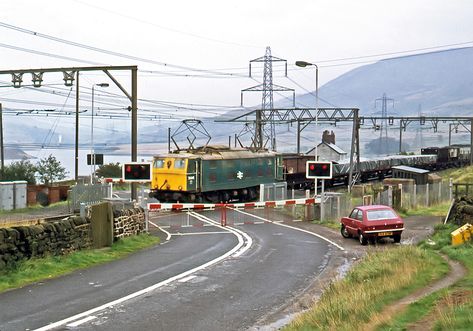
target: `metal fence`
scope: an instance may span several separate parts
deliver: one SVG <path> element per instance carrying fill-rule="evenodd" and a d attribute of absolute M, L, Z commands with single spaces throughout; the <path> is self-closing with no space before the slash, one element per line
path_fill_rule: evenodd
<path fill-rule="evenodd" d="M 379 204 L 391 206 L 398 210 L 403 209 L 413 209 L 421 207 L 432 206 L 453 200 L 453 186 L 451 180 L 445 180 L 440 182 L 423 185 L 406 185 L 386 186 L 380 187 L 369 194 L 357 197 L 353 197 L 347 193 L 343 193 L 325 192 L 324 205 L 316 214 L 325 220 L 338 220 L 342 217 L 348 215 L 352 209 L 356 206 L 367 204 Z"/>
<path fill-rule="evenodd" d="M 104 199 L 111 198 L 112 190 L 111 182 L 107 184 L 77 184 L 71 188 L 70 197 L 70 212 L 76 212 L 80 210 L 81 203 L 88 205 L 92 204 L 99 203 Z"/>
<path fill-rule="evenodd" d="M 260 187 L 260 196 L 259 200 L 262 201 L 266 201 L 283 200 L 287 199 L 287 183 L 285 182 L 277 182 L 279 183 L 261 184 Z"/>

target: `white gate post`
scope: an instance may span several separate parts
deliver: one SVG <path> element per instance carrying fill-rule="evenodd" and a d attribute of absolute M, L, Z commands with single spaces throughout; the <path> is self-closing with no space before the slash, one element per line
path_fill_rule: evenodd
<path fill-rule="evenodd" d="M 403 197 L 404 199 L 403 192 L 403 186 L 400 182 L 400 184 L 398 184 L 398 188 L 400 191 L 400 207 L 403 207 Z"/>
<path fill-rule="evenodd" d="M 427 183 L 426 186 L 426 205 L 428 208 L 429 204 L 429 183 Z"/>
<path fill-rule="evenodd" d="M 414 182 L 413 189 L 413 207 L 415 208 L 417 205 L 417 186 Z"/>
<path fill-rule="evenodd" d="M 451 178 L 449 178 L 449 201 L 452 201 L 453 197 L 453 179 Z"/>

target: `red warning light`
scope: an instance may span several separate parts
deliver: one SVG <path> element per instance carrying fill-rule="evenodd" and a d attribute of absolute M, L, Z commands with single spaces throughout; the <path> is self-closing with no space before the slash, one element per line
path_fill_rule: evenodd
<path fill-rule="evenodd" d="M 151 163 L 129 163 L 123 165 L 123 172 L 122 177 L 125 182 L 147 182 L 151 181 Z"/>
<path fill-rule="evenodd" d="M 306 178 L 311 178 L 328 179 L 332 178 L 332 166 L 331 162 L 313 161 L 308 161 L 307 163 L 306 174 Z"/>

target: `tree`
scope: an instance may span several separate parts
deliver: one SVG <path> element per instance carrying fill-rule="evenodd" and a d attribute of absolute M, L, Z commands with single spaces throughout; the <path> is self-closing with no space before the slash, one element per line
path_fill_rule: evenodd
<path fill-rule="evenodd" d="M 62 167 L 60 163 L 54 156 L 50 155 L 46 158 L 44 158 L 37 162 L 37 171 L 40 181 L 46 185 L 52 184 L 55 180 L 61 180 L 65 178 L 67 173 L 68 173 L 64 167 Z"/>
<path fill-rule="evenodd" d="M 20 161 L 15 161 L 8 165 L 4 167 L 4 170 L 2 180 L 16 181 L 23 180 L 27 181 L 29 185 L 30 184 L 36 184 L 35 174 L 37 170 L 34 164 L 33 164 L 28 160 L 24 159 Z"/>
<path fill-rule="evenodd" d="M 120 163 L 116 162 L 118 163 L 112 163 L 101 165 L 99 167 L 96 171 L 96 173 L 97 177 L 110 178 L 121 178 L 122 174 L 122 169 Z"/>

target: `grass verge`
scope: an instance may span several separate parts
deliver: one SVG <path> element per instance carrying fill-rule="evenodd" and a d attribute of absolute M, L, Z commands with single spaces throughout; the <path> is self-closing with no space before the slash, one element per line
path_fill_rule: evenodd
<path fill-rule="evenodd" d="M 158 243 L 160 238 L 145 234 L 143 235 L 135 236 L 122 239 L 114 243 L 111 248 L 79 251 L 63 256 L 50 256 L 43 258 L 26 260 L 19 263 L 14 267 L 0 272 L 0 292 L 10 289 L 21 287 L 36 281 L 52 278 L 69 273 L 76 270 L 85 268 L 119 259 L 139 250 L 149 247 Z"/>
<path fill-rule="evenodd" d="M 389 323 L 380 328 L 380 330 L 403 330 L 412 328 L 415 325 L 423 325 L 423 319 L 432 320 L 432 324 L 433 330 L 471 330 L 471 325 L 473 325 L 473 246 L 471 242 L 454 247 L 450 245 L 450 233 L 458 227 L 454 225 L 446 224 L 448 225 L 438 225 L 435 229 L 435 234 L 430 238 L 419 245 L 427 250 L 444 253 L 452 259 L 460 261 L 468 270 L 467 276 L 451 287 L 433 294 L 417 302 L 412 304 L 402 313 L 397 316 Z"/>
<path fill-rule="evenodd" d="M 317 224 L 322 225 L 326 227 L 338 230 L 340 229 L 340 221 L 338 220 L 325 220 L 321 221 L 317 220 L 312 221 L 313 224 Z"/>
<path fill-rule="evenodd" d="M 346 277 L 330 284 L 325 290 L 319 301 L 308 311 L 300 315 L 289 325 L 283 329 L 287 331 L 298 330 L 356 330 L 358 326 L 368 322 L 373 315 L 382 310 L 384 306 L 406 295 L 416 289 L 424 286 L 436 279 L 440 278 L 448 272 L 448 264 L 437 254 L 428 250 L 411 246 L 401 246 L 394 249 L 389 248 L 379 251 L 369 251 L 365 257 L 350 270 Z"/>
<path fill-rule="evenodd" d="M 418 216 L 441 216 L 445 217 L 447 215 L 451 202 L 445 202 L 440 204 L 428 207 L 419 207 L 415 209 L 397 211 L 398 213 L 401 217 Z"/>

